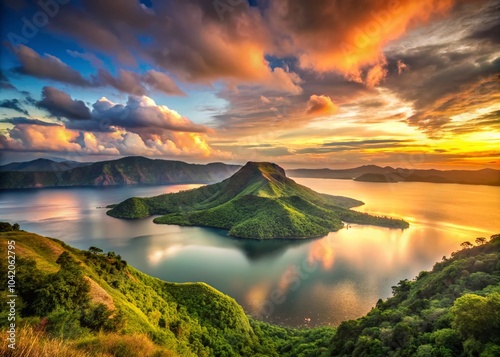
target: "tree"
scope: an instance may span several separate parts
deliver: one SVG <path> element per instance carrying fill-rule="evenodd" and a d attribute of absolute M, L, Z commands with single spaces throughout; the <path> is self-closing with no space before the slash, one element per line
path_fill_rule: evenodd
<path fill-rule="evenodd" d="M 500 319 L 497 317 L 500 316 L 500 293 L 493 293 L 485 297 L 474 294 L 466 294 L 457 299 L 452 307 L 453 321 L 453 326 L 464 339 L 472 338 L 483 343 L 490 342 L 495 342 L 499 339 L 498 332 L 500 329 Z"/>
<path fill-rule="evenodd" d="M 13 230 L 15 231 L 19 231 L 20 229 L 20 225 L 18 223 L 14 223 L 12 227 Z"/>
<path fill-rule="evenodd" d="M 99 254 L 103 253 L 103 250 L 97 247 L 93 246 L 92 246 L 88 249 L 90 253 L 95 254 Z"/>
<path fill-rule="evenodd" d="M 478 245 L 482 245 L 486 243 L 487 241 L 488 240 L 484 237 L 479 237 L 475 239 L 475 243 Z"/>
<path fill-rule="evenodd" d="M 6 222 L 5 222 L 0 222 L 0 232 L 8 232 L 13 230 L 12 224 L 11 226 L 10 223 Z"/>
<path fill-rule="evenodd" d="M 460 244 L 460 246 L 464 249 L 469 249 L 473 247 L 473 243 L 472 245 L 471 243 L 467 241 Z"/>

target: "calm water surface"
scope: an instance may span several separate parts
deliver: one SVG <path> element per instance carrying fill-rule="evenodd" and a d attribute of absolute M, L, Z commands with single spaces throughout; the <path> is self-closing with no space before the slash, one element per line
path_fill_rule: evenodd
<path fill-rule="evenodd" d="M 132 265 L 142 271 L 165 280 L 178 282 L 203 281 L 236 299 L 248 313 L 263 320 L 290 326 L 304 326 L 308 317 L 308 326 L 337 325 L 343 320 L 360 317 L 370 310 L 378 299 L 390 296 L 392 286 L 402 279 L 415 277 L 419 271 L 430 269 L 436 261 L 458 249 L 461 242 L 500 232 L 500 187 L 421 183 L 370 183 L 341 180 L 295 179 L 300 183 L 320 192 L 347 196 L 362 200 L 367 204 L 357 209 L 367 212 L 401 217 L 410 222 L 410 229 L 403 230 L 354 225 L 320 239 L 301 241 L 256 241 L 235 239 L 227 236 L 225 231 L 204 228 L 155 225 L 150 218 L 133 221 L 115 219 L 107 216 L 101 207 L 134 196 L 147 196 L 199 187 L 199 185 L 185 185 L 141 187 L 49 189 L 1 192 L 0 197 L 0 219 L 20 223 L 23 229 L 60 239 L 78 248 L 87 249 L 92 245 L 119 253 Z"/>

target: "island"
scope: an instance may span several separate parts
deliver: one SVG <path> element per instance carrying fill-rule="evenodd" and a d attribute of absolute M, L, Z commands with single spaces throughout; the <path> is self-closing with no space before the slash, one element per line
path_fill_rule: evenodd
<path fill-rule="evenodd" d="M 154 219 L 154 223 L 187 226 L 200 226 L 227 229 L 230 236 L 241 238 L 264 239 L 299 239 L 320 237 L 344 227 L 343 222 L 374 225 L 392 228 L 406 228 L 410 225 L 401 219 L 374 216 L 349 209 L 365 204 L 355 199 L 318 193 L 309 188 L 299 184 L 286 176 L 285 170 L 276 164 L 265 162 L 249 162 L 232 176 L 218 183 L 191 190 L 148 198 L 132 197 L 112 207 L 106 214 L 116 218 L 136 219 L 156 215 L 161 215 Z"/>

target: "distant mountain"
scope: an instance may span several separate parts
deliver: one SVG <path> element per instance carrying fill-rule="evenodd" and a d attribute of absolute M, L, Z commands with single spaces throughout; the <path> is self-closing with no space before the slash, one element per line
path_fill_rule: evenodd
<path fill-rule="evenodd" d="M 0 166 L 0 171 L 4 172 L 7 171 L 64 171 L 78 167 L 82 167 L 91 164 L 90 162 L 64 161 L 57 161 L 49 159 L 40 158 L 40 159 L 33 160 L 28 162 L 15 162 L 8 164 Z"/>
<path fill-rule="evenodd" d="M 427 170 L 409 169 L 386 167 L 381 167 L 373 165 L 367 165 L 355 168 L 338 170 L 324 169 L 297 169 L 288 171 L 290 177 L 313 178 L 336 179 L 354 179 L 357 181 L 380 182 L 421 182 L 444 183 L 450 183 L 500 186 L 500 170 L 490 169 L 485 169 L 472 171 L 466 170 L 451 170 L 443 171 L 431 169 Z"/>
<path fill-rule="evenodd" d="M 371 182 L 387 183 L 388 182 L 399 182 L 383 174 L 373 173 L 367 173 L 361 175 L 354 179 L 354 181 Z"/>
<path fill-rule="evenodd" d="M 110 186 L 140 184 L 163 184 L 186 183 L 212 183 L 225 179 L 234 173 L 240 166 L 215 163 L 204 165 L 190 164 L 179 161 L 157 160 L 148 159 L 143 157 L 127 157 L 121 159 L 91 163 L 84 166 L 72 168 L 63 171 L 59 170 L 50 170 L 59 164 L 48 160 L 48 165 L 38 171 L 8 171 L 0 172 L 0 189 L 36 188 L 43 187 L 99 186 Z"/>
<path fill-rule="evenodd" d="M 187 191 L 148 198 L 130 198 L 115 206 L 107 214 L 114 217 L 135 219 L 155 215 L 164 215 L 153 220 L 156 223 L 195 226 L 206 226 L 227 229 L 231 236 L 256 239 L 287 238 L 293 239 L 319 237 L 343 227 L 342 221 L 347 222 L 399 228 L 408 228 L 408 223 L 402 220 L 373 216 L 348 209 L 364 204 L 360 201 L 345 197 L 320 194 L 287 178 L 284 170 L 276 164 L 249 162 L 231 177 L 219 183 Z"/>

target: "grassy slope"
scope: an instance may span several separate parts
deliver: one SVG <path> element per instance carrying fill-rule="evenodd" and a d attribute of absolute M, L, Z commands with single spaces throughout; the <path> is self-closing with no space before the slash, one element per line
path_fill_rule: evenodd
<path fill-rule="evenodd" d="M 2 241 L 15 240 L 17 257 L 35 260 L 40 270 L 50 273 L 58 270 L 58 266 L 55 262 L 60 253 L 67 250 L 77 260 L 81 262 L 84 275 L 96 282 L 111 296 L 117 309 L 124 314 L 126 323 L 122 331 L 131 334 L 143 333 L 148 335 L 154 342 L 186 356 L 214 355 L 218 353 L 218 346 L 231 345 L 233 355 L 252 355 L 239 350 L 243 346 L 255 346 L 257 342 L 248 319 L 243 310 L 233 299 L 202 283 L 177 284 L 164 282 L 146 275 L 129 266 L 124 271 L 109 273 L 103 272 L 93 261 L 88 259 L 82 251 L 72 248 L 59 241 L 21 231 L 0 233 Z M 160 327 L 160 319 L 164 320 L 165 327 Z M 211 335 L 211 341 L 202 337 Z M 2 321 L 8 320 L 3 315 Z"/>
<path fill-rule="evenodd" d="M 398 228 L 407 228 L 408 224 L 401 220 L 373 216 L 348 209 L 364 203 L 345 197 L 320 194 L 287 178 L 283 169 L 272 163 L 249 163 L 230 178 L 219 183 L 192 190 L 149 198 L 131 198 L 119 204 L 107 213 L 113 217 L 134 219 L 155 215 L 164 215 L 155 219 L 155 223 L 204 226 L 228 229 L 230 235 L 243 238 L 307 238 L 325 235 L 331 231 L 335 231 L 343 227 L 343 222 L 369 224 Z"/>

